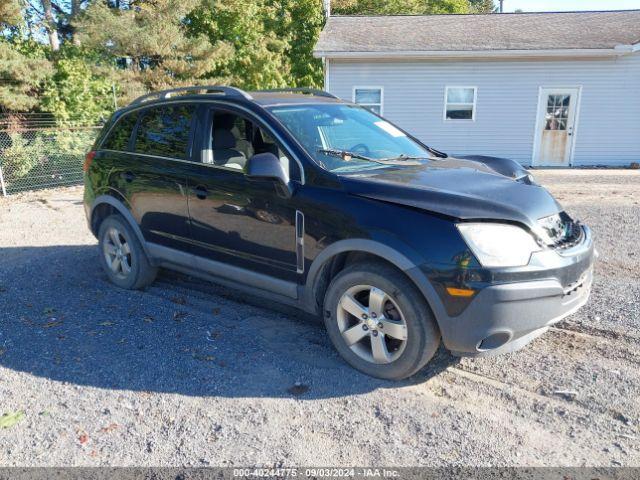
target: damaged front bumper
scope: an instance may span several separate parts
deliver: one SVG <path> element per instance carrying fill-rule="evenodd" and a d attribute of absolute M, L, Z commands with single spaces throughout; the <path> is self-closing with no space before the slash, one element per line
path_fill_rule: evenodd
<path fill-rule="evenodd" d="M 535 254 L 525 272 L 518 272 L 519 281 L 490 285 L 480 290 L 460 315 L 438 319 L 444 344 L 456 356 L 483 356 L 500 354 L 517 350 L 548 330 L 550 326 L 576 311 L 588 301 L 593 280 L 593 266 L 596 255 L 591 233 L 588 227 L 582 226 L 584 233 L 581 243 L 566 250 L 549 250 Z M 529 271 L 531 275 L 531 280 L 525 279 Z"/>

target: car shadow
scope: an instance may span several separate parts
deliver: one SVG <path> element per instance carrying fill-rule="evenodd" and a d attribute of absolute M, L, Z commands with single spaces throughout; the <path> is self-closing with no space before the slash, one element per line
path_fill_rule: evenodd
<path fill-rule="evenodd" d="M 63 246 L 0 248 L 0 367 L 56 381 L 99 388 L 172 393 L 194 396 L 255 397 L 316 399 L 342 397 L 387 388 L 424 384 L 458 361 L 442 349 L 426 368 L 408 380 L 395 382 L 374 379 L 359 373 L 344 363 L 331 346 L 320 320 L 300 311 L 261 299 L 250 298 L 203 281 L 163 271 L 155 283 L 143 291 L 125 291 L 110 284 L 99 266 L 98 250 L 95 245 L 67 245 Z"/>

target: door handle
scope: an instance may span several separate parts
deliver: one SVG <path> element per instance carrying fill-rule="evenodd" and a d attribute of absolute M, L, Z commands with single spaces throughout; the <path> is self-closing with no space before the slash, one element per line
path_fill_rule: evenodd
<path fill-rule="evenodd" d="M 124 172 L 120 174 L 121 178 L 125 180 L 127 182 L 131 182 L 134 180 L 135 176 L 132 172 Z"/>
<path fill-rule="evenodd" d="M 203 200 L 207 198 L 208 194 L 208 193 L 207 189 L 203 186 L 198 186 L 191 190 L 195 193 L 196 197 Z"/>

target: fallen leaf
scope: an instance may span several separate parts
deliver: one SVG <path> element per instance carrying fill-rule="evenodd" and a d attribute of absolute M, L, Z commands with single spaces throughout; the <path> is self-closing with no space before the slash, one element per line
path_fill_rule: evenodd
<path fill-rule="evenodd" d="M 195 353 L 191 356 L 193 356 L 193 358 L 197 360 L 210 362 L 215 360 L 215 357 L 210 355 L 204 355 Z"/>
<path fill-rule="evenodd" d="M 25 416 L 24 411 L 18 411 L 5 413 L 0 417 L 0 428 L 9 428 L 13 426 L 22 420 Z"/>
<path fill-rule="evenodd" d="M 84 444 L 88 442 L 89 438 L 89 436 L 85 433 L 83 433 L 79 435 L 78 439 L 81 444 Z"/>
<path fill-rule="evenodd" d="M 51 328 L 56 327 L 62 325 L 63 322 L 60 320 L 53 320 L 48 322 L 43 325 L 43 328 Z"/>
<path fill-rule="evenodd" d="M 108 321 L 104 321 L 106 322 L 102 322 L 97 325 L 101 326 L 105 326 L 105 327 L 109 326 L 113 326 L 114 324 L 115 323 Z"/>
<path fill-rule="evenodd" d="M 177 304 L 182 305 L 186 305 L 187 302 L 185 298 L 184 297 L 176 296 L 175 296 L 170 298 L 170 301 Z"/>
<path fill-rule="evenodd" d="M 309 391 L 309 386 L 298 382 L 297 381 L 295 385 L 286 390 L 293 395 L 297 396 L 301 395 Z"/>
<path fill-rule="evenodd" d="M 107 433 L 115 430 L 119 428 L 119 426 L 117 423 L 113 423 L 109 425 L 100 429 L 101 432 Z"/>
<path fill-rule="evenodd" d="M 188 315 L 186 312 L 182 312 L 178 311 L 173 314 L 173 320 L 177 322 L 180 322 L 184 320 Z"/>
<path fill-rule="evenodd" d="M 216 331 L 210 332 L 208 331 L 207 333 L 206 340 L 212 342 L 219 338 L 221 334 L 221 333 Z"/>

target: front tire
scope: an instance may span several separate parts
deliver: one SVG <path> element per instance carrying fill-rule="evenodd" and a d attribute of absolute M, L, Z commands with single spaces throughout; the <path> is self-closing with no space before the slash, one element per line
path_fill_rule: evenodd
<path fill-rule="evenodd" d="M 399 380 L 413 375 L 426 365 L 436 352 L 440 343 L 440 333 L 432 313 L 423 296 L 409 279 L 395 268 L 380 262 L 356 263 L 346 268 L 333 279 L 325 295 L 324 308 L 325 326 L 333 344 L 340 354 L 351 366 L 368 375 L 382 379 Z"/>
<path fill-rule="evenodd" d="M 99 241 L 101 264 L 110 281 L 121 288 L 128 289 L 140 289 L 154 282 L 157 274 L 157 268 L 151 265 L 136 235 L 130 225 L 122 216 L 115 214 L 106 218 L 100 226 L 98 237 Z"/>

